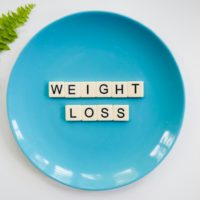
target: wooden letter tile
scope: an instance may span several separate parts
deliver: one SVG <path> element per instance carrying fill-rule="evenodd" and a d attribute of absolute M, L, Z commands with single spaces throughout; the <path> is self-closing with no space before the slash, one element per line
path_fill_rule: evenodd
<path fill-rule="evenodd" d="M 48 88 L 49 92 L 49 97 L 54 98 L 64 98 L 66 93 L 66 87 L 65 83 L 61 81 L 62 82 L 49 82 L 49 90 Z"/>
<path fill-rule="evenodd" d="M 142 81 L 133 81 L 131 82 L 127 82 L 128 90 L 128 97 L 144 97 L 144 82 Z"/>
<path fill-rule="evenodd" d="M 64 97 L 69 98 L 79 98 L 80 96 L 80 82 L 65 82 L 66 88 L 66 96 Z"/>
<path fill-rule="evenodd" d="M 115 98 L 123 98 L 127 97 L 127 82 L 112 82 L 112 97 Z"/>
<path fill-rule="evenodd" d="M 111 89 L 112 89 L 111 86 L 111 82 L 105 81 L 107 82 L 96 82 L 96 97 L 111 97 L 112 94 Z"/>
<path fill-rule="evenodd" d="M 113 106 L 111 105 L 97 105 L 97 120 L 100 121 L 112 121 L 113 119 Z"/>
<path fill-rule="evenodd" d="M 80 91 L 81 97 L 85 98 L 89 98 L 97 96 L 96 95 L 96 83 L 94 82 L 81 82 L 80 85 Z"/>
<path fill-rule="evenodd" d="M 82 105 L 82 121 L 96 121 L 97 119 L 97 109 L 96 105 Z"/>
<path fill-rule="evenodd" d="M 79 105 L 66 105 L 65 108 L 65 117 L 66 121 L 80 121 L 82 120 L 81 113 L 81 106 Z"/>
<path fill-rule="evenodd" d="M 113 105 L 113 120 L 116 121 L 128 121 L 129 119 L 129 105 Z"/>

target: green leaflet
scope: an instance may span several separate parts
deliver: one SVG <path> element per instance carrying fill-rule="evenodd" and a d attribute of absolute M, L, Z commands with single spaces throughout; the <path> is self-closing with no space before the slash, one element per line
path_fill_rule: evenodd
<path fill-rule="evenodd" d="M 2 14 L 0 17 L 0 52 L 5 51 L 3 50 L 8 50 L 10 49 L 8 45 L 8 44 L 12 42 L 17 38 L 17 34 L 16 29 L 26 23 L 32 10 L 35 6 L 35 4 L 27 4 L 27 5 L 16 8 L 18 9 L 14 12 L 9 12 L 6 14 Z"/>

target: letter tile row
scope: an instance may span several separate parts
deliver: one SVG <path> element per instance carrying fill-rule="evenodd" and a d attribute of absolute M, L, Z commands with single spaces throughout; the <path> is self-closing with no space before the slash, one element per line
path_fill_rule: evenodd
<path fill-rule="evenodd" d="M 65 82 L 59 81 L 61 82 L 49 82 L 49 97 L 54 98 L 128 98 L 126 97 L 131 98 L 144 97 L 144 82 L 142 81 L 113 82 L 109 81 L 99 82 Z"/>
<path fill-rule="evenodd" d="M 129 106 L 127 105 L 66 105 L 65 108 L 65 115 L 66 121 L 128 121 L 129 119 Z"/>

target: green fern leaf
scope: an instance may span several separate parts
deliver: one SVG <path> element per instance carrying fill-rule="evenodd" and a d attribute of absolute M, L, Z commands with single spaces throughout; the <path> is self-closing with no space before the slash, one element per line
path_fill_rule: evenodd
<path fill-rule="evenodd" d="M 6 50 L 10 50 L 9 46 L 7 44 L 1 43 L 0 44 L 0 51 Z"/>
<path fill-rule="evenodd" d="M 17 38 L 17 34 L 16 29 L 25 24 L 29 18 L 29 16 L 32 10 L 35 6 L 35 4 L 27 4 L 27 5 L 19 7 L 17 9 L 14 13 L 13 11 L 6 13 L 8 14 L 2 14 L 0 17 L 0 52 L 5 51 L 3 50 L 8 50 L 10 49 L 8 45 L 8 44 L 12 42 Z"/>

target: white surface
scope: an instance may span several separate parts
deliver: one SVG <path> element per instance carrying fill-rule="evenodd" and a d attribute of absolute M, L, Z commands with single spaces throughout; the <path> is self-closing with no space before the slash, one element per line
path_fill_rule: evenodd
<path fill-rule="evenodd" d="M 128 200 L 132 199 L 141 200 L 180 200 L 200 200 L 200 125 L 199 121 L 200 111 L 200 42 L 200 0 L 91 0 L 31 0 L 38 5 L 33 12 L 27 25 L 19 30 L 19 38 L 11 46 L 13 50 L 0 54 L 0 199 L 4 200 L 17 199 L 26 200 L 24 199 L 34 200 L 38 199 L 59 200 L 69 199 L 78 200 L 96 200 L 101 199 L 117 200 L 124 199 Z M 19 149 L 11 133 L 8 123 L 6 109 L 6 91 L 9 74 L 16 59 L 21 50 L 30 38 L 39 30 L 49 23 L 65 15 L 84 10 L 105 10 L 117 12 L 131 17 L 151 28 L 168 45 L 180 67 L 184 80 L 186 92 L 186 109 L 184 122 L 180 136 L 172 151 L 166 159 L 150 174 L 138 182 L 123 188 L 117 190 L 102 192 L 92 192 L 75 190 L 57 183 L 43 175 L 29 163 Z M 31 1 L 23 0 L 0 0 L 0 13 L 15 8 L 20 5 Z"/>

